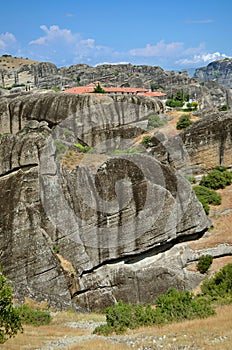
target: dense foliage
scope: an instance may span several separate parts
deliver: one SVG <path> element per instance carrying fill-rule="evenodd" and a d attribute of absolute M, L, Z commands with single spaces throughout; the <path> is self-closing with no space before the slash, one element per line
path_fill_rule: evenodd
<path fill-rule="evenodd" d="M 101 334 L 108 335 L 114 332 L 118 334 L 130 329 L 136 328 L 140 326 L 144 326 L 161 325 L 167 323 L 189 319 L 200 318 L 204 318 L 216 314 L 213 305 L 216 306 L 218 302 L 232 302 L 232 264 L 228 264 L 222 268 L 222 269 L 209 279 L 204 280 L 201 289 L 201 294 L 194 296 L 190 291 L 179 291 L 174 288 L 170 288 L 168 292 L 163 295 L 160 295 L 156 300 L 154 306 L 149 304 L 145 306 L 139 304 L 135 305 L 124 303 L 120 301 L 113 306 L 109 307 L 105 310 L 106 318 L 107 323 L 97 327 L 94 331 L 95 334 Z M 208 258 L 204 258 L 203 260 L 208 262 L 212 260 L 212 257 Z"/>
<path fill-rule="evenodd" d="M 147 124 L 148 129 L 157 128 L 163 126 L 167 123 L 167 120 L 163 119 L 161 119 L 159 115 L 153 115 L 148 118 L 148 126 Z"/>
<path fill-rule="evenodd" d="M 200 257 L 197 264 L 197 268 L 199 272 L 203 274 L 207 272 L 213 261 L 213 257 L 210 255 L 204 255 Z"/>
<path fill-rule="evenodd" d="M 142 140 L 141 143 L 145 148 L 149 147 L 151 140 L 152 137 L 149 135 L 145 135 Z"/>
<path fill-rule="evenodd" d="M 92 92 L 97 93 L 105 93 L 105 90 L 101 87 L 102 86 L 98 83 L 94 89 L 94 91 Z"/>
<path fill-rule="evenodd" d="M 201 288 L 203 295 L 205 295 L 211 297 L 213 301 L 215 301 L 232 302 L 232 263 L 228 263 L 230 264 L 225 265 L 220 271 L 214 274 L 211 278 L 204 280 L 202 285 Z"/>
<path fill-rule="evenodd" d="M 192 293 L 188 291 L 179 291 L 171 287 L 167 293 L 158 297 L 153 308 L 150 304 L 144 306 L 140 304 L 135 305 L 119 302 L 113 306 L 106 309 L 106 319 L 107 323 L 96 328 L 94 332 L 96 334 L 102 334 L 107 335 L 113 332 L 118 334 L 123 332 L 127 329 L 133 329 L 143 325 L 157 325 L 186 319 L 203 318 L 216 313 L 211 307 L 205 298 L 199 297 L 194 298 Z"/>
<path fill-rule="evenodd" d="M 203 186 L 199 185 L 200 186 L 193 186 L 193 188 L 198 199 L 202 204 L 205 211 L 207 215 L 209 214 L 209 210 L 210 210 L 209 204 L 216 205 L 220 205 L 221 203 L 221 196 L 215 191 Z"/>
<path fill-rule="evenodd" d="M 188 114 L 182 114 L 179 118 L 178 122 L 176 124 L 176 129 L 179 130 L 184 129 L 191 125 L 192 123 L 191 119 L 189 118 L 192 117 Z"/>
<path fill-rule="evenodd" d="M 222 166 L 219 166 L 214 169 L 215 170 L 210 171 L 207 175 L 203 176 L 202 180 L 200 181 L 200 185 L 216 190 L 225 188 L 226 186 L 231 184 L 232 182 L 232 173 L 226 170 L 226 168 Z"/>
<path fill-rule="evenodd" d="M 167 100 L 165 105 L 173 108 L 183 107 L 185 102 L 189 100 L 189 94 L 186 94 L 182 91 L 184 90 L 178 90 L 175 96 L 172 96 L 172 98 Z"/>
<path fill-rule="evenodd" d="M 24 324 L 30 324 L 34 326 L 46 325 L 50 323 L 51 319 L 51 316 L 49 312 L 50 311 L 33 309 L 27 304 L 23 304 L 17 308 L 22 322 Z"/>
<path fill-rule="evenodd" d="M 13 294 L 11 286 L 7 278 L 0 272 L 0 344 L 4 343 L 8 339 L 13 336 L 15 336 L 18 332 L 22 331 L 22 326 L 20 316 L 18 311 L 13 305 Z"/>

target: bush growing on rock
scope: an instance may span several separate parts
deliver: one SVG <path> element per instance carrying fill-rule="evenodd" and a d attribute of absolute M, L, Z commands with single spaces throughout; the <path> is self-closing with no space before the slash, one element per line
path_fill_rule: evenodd
<path fill-rule="evenodd" d="M 149 135 L 145 135 L 142 140 L 141 143 L 145 148 L 149 147 L 150 141 L 151 143 L 151 138 L 153 138 Z"/>
<path fill-rule="evenodd" d="M 197 264 L 197 268 L 199 272 L 203 274 L 207 272 L 213 261 L 213 257 L 210 255 L 204 255 L 200 257 Z"/>

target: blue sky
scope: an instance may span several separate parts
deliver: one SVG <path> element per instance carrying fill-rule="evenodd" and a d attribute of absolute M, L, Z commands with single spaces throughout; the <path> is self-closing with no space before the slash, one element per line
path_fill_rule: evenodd
<path fill-rule="evenodd" d="M 37 1 L 29 0 L 11 0 L 1 3 L 0 40 L 0 54 L 9 54 L 20 57 L 27 57 L 33 59 L 52 62 L 59 66 L 68 66 L 73 64 L 84 63 L 94 66 L 103 63 L 120 63 L 128 62 L 138 65 L 146 64 L 154 66 L 160 66 L 165 69 L 173 69 L 182 70 L 197 67 L 205 66 L 213 60 L 232 56 L 232 47 L 231 43 L 232 31 L 232 0 L 196 0 L 190 1 L 158 0 L 106 0 L 41 0 Z"/>

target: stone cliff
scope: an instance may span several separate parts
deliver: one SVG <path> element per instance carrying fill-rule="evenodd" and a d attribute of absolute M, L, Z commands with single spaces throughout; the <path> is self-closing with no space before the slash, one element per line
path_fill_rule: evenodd
<path fill-rule="evenodd" d="M 202 82 L 211 81 L 215 81 L 229 88 L 230 90 L 232 87 L 232 59 L 228 58 L 227 58 L 220 60 L 211 62 L 205 67 L 200 68 L 196 69 L 194 76 Z"/>
<path fill-rule="evenodd" d="M 27 296 L 37 300 L 45 300 L 59 308 L 68 308 L 74 300 L 78 308 L 93 310 L 102 309 L 120 299 L 133 302 L 151 302 L 159 293 L 164 292 L 172 285 L 178 288 L 195 287 L 202 277 L 185 269 L 189 261 L 197 258 L 184 248 L 179 251 L 175 244 L 199 237 L 206 231 L 210 224 L 188 181 L 168 163 L 162 163 L 142 148 L 136 149 L 135 140 L 144 130 L 143 126 L 149 115 L 163 112 L 163 104 L 146 97 L 130 96 L 117 96 L 111 97 L 102 95 L 80 96 L 65 94 L 39 93 L 14 96 L 5 96 L 0 99 L 0 122 L 1 128 L 0 149 L 1 222 L 0 231 L 0 261 L 7 275 L 13 280 L 16 296 L 20 300 Z"/>
<path fill-rule="evenodd" d="M 162 91 L 166 93 L 168 98 L 174 97 L 176 93 L 181 90 L 192 99 L 198 99 L 200 110 L 210 109 L 212 110 L 226 104 L 232 108 L 232 101 L 230 87 L 225 81 L 225 86 L 220 84 L 230 76 L 230 65 L 228 60 L 222 61 L 218 61 L 219 68 L 217 73 L 219 78 L 225 76 L 222 80 L 216 78 L 216 68 L 213 68 L 213 75 L 210 73 L 208 78 L 202 72 L 208 72 L 207 67 L 198 70 L 197 69 L 195 78 L 190 77 L 186 71 L 182 72 L 166 71 L 159 66 L 155 66 L 124 64 L 119 64 L 115 65 L 105 64 L 94 67 L 84 64 L 78 64 L 67 67 L 58 68 L 53 64 L 49 62 L 39 62 L 11 57 L 2 57 L 0 61 L 0 70 L 2 83 L 2 87 L 13 88 L 9 91 L 5 89 L 0 89 L 0 94 L 16 93 L 22 90 L 41 89 L 64 89 L 68 86 L 84 85 L 98 81 L 105 86 L 140 87 Z M 208 67 L 216 65 L 218 63 L 212 62 Z M 224 74 L 224 64 L 227 67 Z M 21 84 L 25 86 L 17 86 Z"/>

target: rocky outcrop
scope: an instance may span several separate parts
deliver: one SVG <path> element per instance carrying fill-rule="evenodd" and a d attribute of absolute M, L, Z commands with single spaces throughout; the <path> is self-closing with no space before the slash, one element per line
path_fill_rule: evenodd
<path fill-rule="evenodd" d="M 232 87 L 232 59 L 228 58 L 227 58 L 220 60 L 211 62 L 205 67 L 200 68 L 196 69 L 194 76 L 202 82 L 211 81 L 215 81 L 229 88 L 230 90 Z"/>
<path fill-rule="evenodd" d="M 229 168 L 232 168 L 232 155 L 231 151 L 232 147 L 232 116 L 231 112 L 217 112 L 219 113 L 214 113 L 202 119 L 195 123 L 180 135 L 187 152 L 189 162 L 189 166 L 193 174 L 203 174 L 212 169 L 218 165 L 223 165 Z"/>
<path fill-rule="evenodd" d="M 21 300 L 25 295 L 38 300 L 45 300 L 61 309 L 71 306 L 71 299 L 75 301 L 78 307 L 91 310 L 103 308 L 119 299 L 132 301 L 151 302 L 155 296 L 173 286 L 183 288 L 190 284 L 186 274 L 178 274 L 183 265 L 154 263 L 161 252 L 168 252 L 176 243 L 201 236 L 211 225 L 189 184 L 171 165 L 161 163 L 143 149 L 127 151 L 134 148 L 134 138 L 141 134 L 143 122 L 150 115 L 162 111 L 162 104 L 151 99 L 137 96 L 80 96 L 65 94 L 42 93 L 20 95 L 15 97 L 3 96 L 0 101 L 1 131 L 12 133 L 1 137 L 0 157 L 1 171 L 0 181 L 1 191 L 0 205 L 2 218 L 0 236 L 1 261 L 7 274 L 14 282 L 16 296 Z M 193 279 L 192 287 L 197 282 Z"/>

